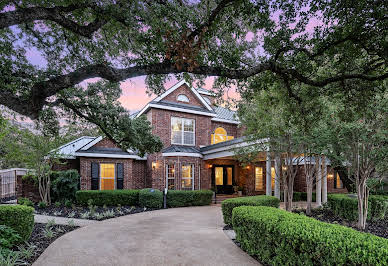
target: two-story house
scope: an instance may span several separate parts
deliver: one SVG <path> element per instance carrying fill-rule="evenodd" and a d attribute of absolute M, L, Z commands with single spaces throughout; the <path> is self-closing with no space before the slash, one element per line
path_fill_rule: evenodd
<path fill-rule="evenodd" d="M 233 194 L 235 186 L 243 187 L 244 194 L 249 195 L 274 193 L 278 197 L 280 193 L 280 186 L 274 174 L 279 166 L 271 153 L 263 151 L 259 158 L 258 162 L 244 167 L 234 158 L 234 148 L 249 145 L 244 140 L 242 129 L 234 111 L 214 105 L 215 99 L 212 93 L 205 89 L 191 87 L 185 81 L 181 81 L 153 100 L 133 116 L 145 115 L 152 125 L 152 133 L 160 137 L 165 147 L 160 152 L 141 157 L 129 150 L 125 151 L 119 148 L 111 140 L 100 137 L 82 137 L 61 147 L 57 150 L 67 159 L 68 163 L 65 167 L 78 169 L 81 177 L 81 189 L 134 189 L 150 187 L 162 190 L 166 188 L 180 190 L 214 189 L 221 194 Z M 327 162 L 322 169 L 322 182 L 329 192 L 343 191 L 343 186 L 337 174 L 332 171 Z M 305 191 L 305 182 L 302 168 L 295 181 L 295 191 Z"/>

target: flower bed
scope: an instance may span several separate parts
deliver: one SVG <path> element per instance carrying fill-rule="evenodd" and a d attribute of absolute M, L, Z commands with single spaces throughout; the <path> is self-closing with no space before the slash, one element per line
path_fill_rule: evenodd
<path fill-rule="evenodd" d="M 121 216 L 126 215 L 155 210 L 156 209 L 147 208 L 136 206 L 97 206 L 91 205 L 87 207 L 85 206 L 74 206 L 69 208 L 67 207 L 51 205 L 44 208 L 40 208 L 37 206 L 35 206 L 35 213 L 43 215 L 55 216 L 71 218 L 84 219 L 99 220 L 103 220 Z"/>
<path fill-rule="evenodd" d="M 9 250 L 3 249 L 0 253 L 0 265 L 31 265 L 44 251 L 48 246 L 58 238 L 63 235 L 78 228 L 78 227 L 67 225 L 58 225 L 49 223 L 45 224 L 35 223 L 32 231 L 31 235 L 25 244 L 13 248 Z"/>

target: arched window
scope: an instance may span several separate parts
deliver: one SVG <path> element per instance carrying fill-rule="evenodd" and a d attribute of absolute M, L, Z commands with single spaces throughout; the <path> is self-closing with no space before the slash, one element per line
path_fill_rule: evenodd
<path fill-rule="evenodd" d="M 215 129 L 214 134 L 211 134 L 211 144 L 215 144 L 221 142 L 234 139 L 234 136 L 229 136 L 227 135 L 227 131 L 223 128 L 221 127 L 219 127 Z"/>
<path fill-rule="evenodd" d="M 185 95 L 183 94 L 181 94 L 177 96 L 177 100 L 183 102 L 189 102 L 189 98 Z"/>

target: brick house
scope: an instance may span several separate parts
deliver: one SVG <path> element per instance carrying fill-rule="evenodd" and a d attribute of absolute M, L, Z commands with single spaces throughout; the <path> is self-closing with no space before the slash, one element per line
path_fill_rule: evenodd
<path fill-rule="evenodd" d="M 111 140 L 100 137 L 82 137 L 57 149 L 68 163 L 65 167 L 79 170 L 81 178 L 81 189 L 133 189 L 150 187 L 162 190 L 166 188 L 170 189 L 185 190 L 212 189 L 221 194 L 233 194 L 237 185 L 243 187 L 244 195 L 273 194 L 279 197 L 280 187 L 275 178 L 275 170 L 280 171 L 273 154 L 266 152 L 261 153 L 256 163 L 243 167 L 234 157 L 234 148 L 248 145 L 242 135 L 243 131 L 234 111 L 214 105 L 215 98 L 211 92 L 201 88 L 196 89 L 191 87 L 185 82 L 181 81 L 153 100 L 133 116 L 145 115 L 152 125 L 152 133 L 160 137 L 163 143 L 164 147 L 160 152 L 140 157 L 134 152 L 129 150 L 125 151 L 117 147 Z M 327 192 L 345 192 L 343 186 L 338 176 L 330 167 L 330 162 L 326 160 L 326 166 L 321 168 L 322 186 L 327 184 Z M 295 182 L 294 191 L 305 191 L 306 186 L 304 177 L 303 166 L 299 169 Z"/>

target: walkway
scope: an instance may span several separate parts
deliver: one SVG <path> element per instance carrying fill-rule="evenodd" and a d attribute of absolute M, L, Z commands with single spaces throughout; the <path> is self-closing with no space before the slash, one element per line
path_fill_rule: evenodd
<path fill-rule="evenodd" d="M 224 225 L 222 221 L 221 209 L 217 206 L 178 208 L 140 213 L 103 221 L 73 231 L 59 238 L 47 248 L 34 265 L 48 265 L 52 266 L 59 265 L 125 265 L 259 265 L 256 261 L 235 245 L 226 235 L 222 229 Z"/>
<path fill-rule="evenodd" d="M 48 216 L 44 215 L 34 214 L 34 219 L 35 223 L 47 223 L 53 220 L 55 221 L 55 224 L 65 225 L 69 225 L 69 222 L 74 224 L 75 226 L 79 226 L 81 227 L 93 224 L 100 222 L 95 220 L 80 219 L 68 218 L 64 217 L 52 216 Z"/>

